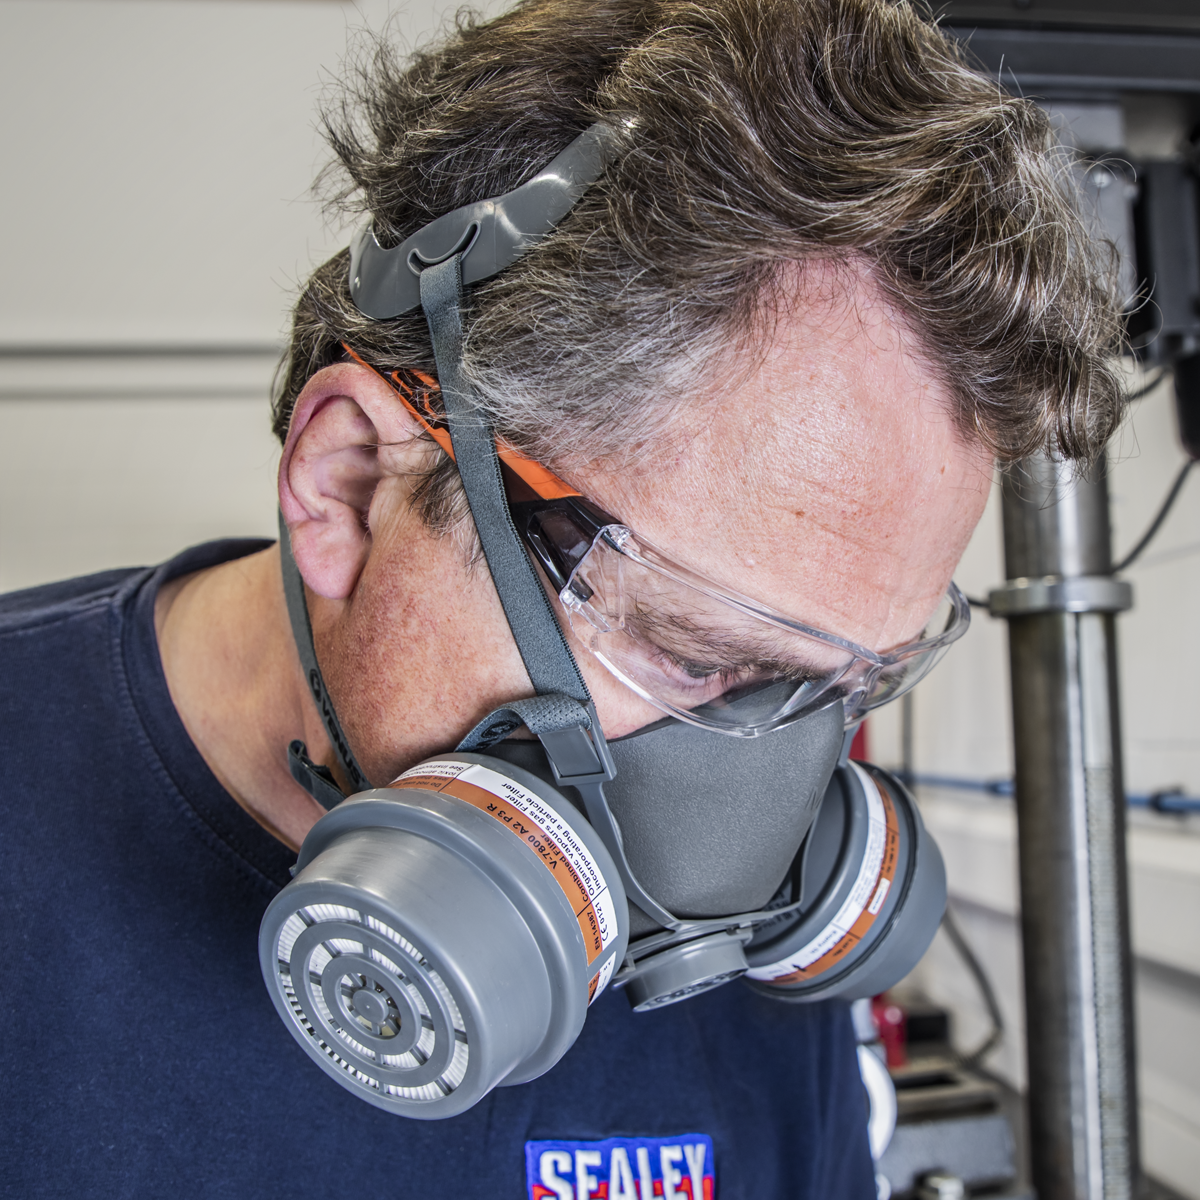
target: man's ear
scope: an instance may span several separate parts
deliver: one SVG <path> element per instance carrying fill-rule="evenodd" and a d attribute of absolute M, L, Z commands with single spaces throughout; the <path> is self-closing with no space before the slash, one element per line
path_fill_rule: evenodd
<path fill-rule="evenodd" d="M 280 508 L 290 533 L 293 553 L 302 576 L 313 593 L 336 600 L 350 596 L 371 551 L 370 506 L 383 475 L 396 473 L 395 457 L 405 458 L 404 443 L 411 443 L 413 452 L 423 457 L 428 451 L 417 440 L 419 426 L 383 377 L 356 362 L 325 367 L 310 378 L 296 401 L 280 466 L 278 483 Z M 383 468 L 377 448 L 381 444 L 398 448 L 388 456 L 389 469 Z"/>

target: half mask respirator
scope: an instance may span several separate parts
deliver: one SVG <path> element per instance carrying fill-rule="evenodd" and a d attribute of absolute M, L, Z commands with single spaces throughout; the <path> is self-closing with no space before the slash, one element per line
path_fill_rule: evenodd
<path fill-rule="evenodd" d="M 375 1106 L 412 1118 L 435 1119 L 461 1114 L 497 1087 L 530 1081 L 553 1067 L 579 1036 L 588 1007 L 609 984 L 623 989 L 639 1013 L 680 1001 L 739 977 L 764 994 L 796 1002 L 875 995 L 915 966 L 938 927 L 946 896 L 942 861 L 906 790 L 886 771 L 849 761 L 844 703 L 830 695 L 762 736 L 720 737 L 675 716 L 608 743 L 543 585 L 518 537 L 492 432 L 480 416 L 462 368 L 462 288 L 507 267 L 559 223 L 612 157 L 615 133 L 599 124 L 586 131 L 532 180 L 508 194 L 446 214 L 389 251 L 366 229 L 352 246 L 350 293 L 366 316 L 383 320 L 422 306 L 431 329 L 448 437 L 484 554 L 536 695 L 495 710 L 453 751 L 425 760 L 382 789 L 370 787 L 342 731 L 317 663 L 303 585 L 280 520 L 285 593 L 303 668 L 352 795 L 345 799 L 329 771 L 313 764 L 299 741 L 288 749 L 293 776 L 330 810 L 309 832 L 289 883 L 269 905 L 260 929 L 261 968 L 275 1006 L 300 1045 L 335 1080 Z M 509 738 L 523 724 L 537 740 Z"/>

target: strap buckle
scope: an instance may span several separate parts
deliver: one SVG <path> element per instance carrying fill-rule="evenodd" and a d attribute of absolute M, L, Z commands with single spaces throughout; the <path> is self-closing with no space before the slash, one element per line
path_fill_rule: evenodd
<path fill-rule="evenodd" d="M 557 784 L 574 786 L 609 783 L 616 775 L 615 767 L 592 704 L 587 704 L 587 713 L 590 725 L 586 727 L 581 724 L 561 729 L 541 731 L 539 735 Z"/>

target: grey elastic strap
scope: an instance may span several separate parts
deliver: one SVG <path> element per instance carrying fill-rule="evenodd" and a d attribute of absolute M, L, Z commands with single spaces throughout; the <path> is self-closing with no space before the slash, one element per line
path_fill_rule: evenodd
<path fill-rule="evenodd" d="M 476 406 L 472 388 L 462 369 L 461 254 L 425 269 L 420 275 L 420 293 L 432 339 L 440 387 L 459 473 L 484 554 L 513 636 L 535 691 L 540 695 L 559 693 L 587 707 L 591 697 L 570 651 L 544 589 L 518 537 L 505 496 L 492 430 Z"/>
<path fill-rule="evenodd" d="M 342 730 L 317 661 L 303 581 L 291 550 L 289 531 L 281 512 L 279 518 L 281 568 L 285 598 L 293 635 L 303 670 L 316 706 L 333 748 L 338 763 L 355 792 L 368 789 L 371 785 L 358 763 Z M 301 742 L 302 760 L 289 750 L 289 763 L 293 776 L 323 805 L 330 807 L 329 782 L 311 774 L 303 764 L 310 761 Z"/>
<path fill-rule="evenodd" d="M 591 728 L 591 720 L 587 711 L 574 700 L 556 693 L 509 702 L 492 712 L 472 729 L 457 747 L 458 751 L 474 751 L 494 746 L 523 725 L 532 733 L 544 739 L 545 735 L 579 727 Z M 592 762 L 596 762 L 596 754 L 592 752 Z"/>
<path fill-rule="evenodd" d="M 497 745 L 523 724 L 540 739 L 557 783 L 570 785 L 578 792 L 588 819 L 616 861 L 628 897 L 652 919 L 669 930 L 679 929 L 683 923 L 651 897 L 634 875 L 624 851 L 622 835 L 602 788 L 616 774 L 610 755 L 591 705 L 586 710 L 569 697 L 554 694 L 511 702 L 493 711 L 469 733 L 456 750 L 473 751 Z M 587 730 L 597 731 L 589 738 Z"/>
<path fill-rule="evenodd" d="M 492 430 L 479 412 L 470 385 L 462 371 L 461 256 L 457 254 L 445 262 L 426 268 L 420 275 L 421 298 L 431 333 L 441 390 L 459 473 L 486 559 L 512 633 L 534 687 L 539 694 L 536 701 L 518 701 L 489 715 L 458 748 L 470 749 L 468 742 L 477 737 L 495 742 L 514 730 L 513 718 L 518 715 L 540 737 L 557 782 L 574 787 L 582 798 L 588 818 L 614 856 L 631 899 L 658 922 L 673 930 L 681 923 L 646 892 L 635 879 L 622 846 L 620 831 L 603 792 L 603 783 L 616 774 L 586 687 L 538 577 L 519 540 L 505 497 Z"/>
<path fill-rule="evenodd" d="M 503 488 L 492 431 L 479 412 L 461 366 L 462 337 L 460 256 L 426 269 L 421 274 L 421 297 L 431 332 L 442 393 L 458 469 L 483 550 L 512 633 L 538 697 L 531 701 L 518 701 L 492 713 L 469 734 L 459 750 L 498 741 L 514 730 L 517 716 L 540 738 L 558 783 L 574 787 L 583 799 L 587 815 L 619 864 L 623 877 L 633 882 L 617 826 L 603 793 L 603 783 L 616 774 L 590 696 L 543 588 L 515 530 Z M 634 896 L 649 907 L 655 920 L 675 920 L 635 885 Z"/>

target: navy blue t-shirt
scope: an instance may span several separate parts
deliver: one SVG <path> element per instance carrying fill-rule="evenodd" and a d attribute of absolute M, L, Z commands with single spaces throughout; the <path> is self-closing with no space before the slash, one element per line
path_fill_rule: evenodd
<path fill-rule="evenodd" d="M 266 543 L 241 541 L 199 546 L 155 570 L 115 571 L 0 597 L 0 910 L 3 922 L 0 1048 L 0 1195 L 18 1197 L 289 1197 L 343 1197 L 517 1200 L 529 1196 L 525 1148 L 528 1141 L 710 1136 L 717 1200 L 871 1200 L 875 1194 L 852 1032 L 844 1005 L 793 1006 L 763 998 L 736 984 L 650 1014 L 634 1015 L 622 994 L 606 994 L 593 1005 L 578 1042 L 555 1068 L 533 1083 L 496 1090 L 467 1114 L 441 1121 L 410 1121 L 375 1109 L 344 1090 L 311 1062 L 276 1015 L 259 972 L 256 932 L 267 903 L 288 880 L 294 855 L 257 824 L 220 786 L 186 733 L 169 697 L 152 625 L 155 592 L 166 579 L 261 549 Z"/>

